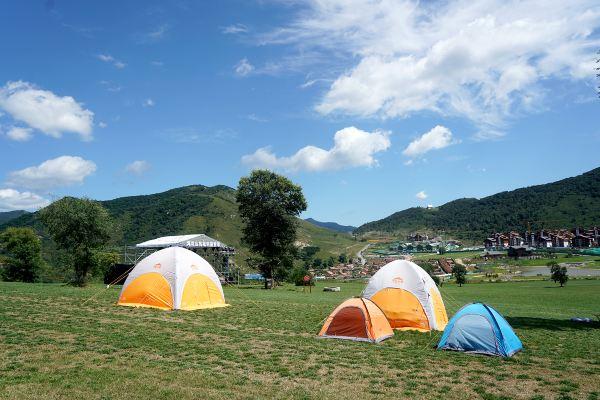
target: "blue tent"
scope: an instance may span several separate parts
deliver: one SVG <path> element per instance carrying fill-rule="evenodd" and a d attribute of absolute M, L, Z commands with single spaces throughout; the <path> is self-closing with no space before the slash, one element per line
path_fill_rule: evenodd
<path fill-rule="evenodd" d="M 517 352 L 522 349 L 522 343 L 506 320 L 494 309 L 488 305 L 481 303 L 471 303 L 461 308 L 452 318 L 447 325 L 438 346 L 438 350 L 452 350 L 506 357 L 510 357 Z"/>

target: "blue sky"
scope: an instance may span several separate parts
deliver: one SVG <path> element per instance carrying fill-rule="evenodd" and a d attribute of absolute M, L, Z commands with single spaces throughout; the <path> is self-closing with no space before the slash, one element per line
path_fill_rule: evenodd
<path fill-rule="evenodd" d="M 471 2 L 351 1 L 177 1 L 81 2 L 59 1 L 3 2 L 0 41 L 3 55 L 0 70 L 0 210 L 35 209 L 67 194 L 98 199 L 153 193 L 189 184 L 237 186 L 238 179 L 256 167 L 272 168 L 302 185 L 310 206 L 305 217 L 357 225 L 412 206 L 439 205 L 459 197 L 481 197 L 501 191 L 558 180 L 600 166 L 600 115 L 595 62 L 600 44 L 600 6 L 595 1 L 546 1 L 541 9 L 536 2 Z"/>

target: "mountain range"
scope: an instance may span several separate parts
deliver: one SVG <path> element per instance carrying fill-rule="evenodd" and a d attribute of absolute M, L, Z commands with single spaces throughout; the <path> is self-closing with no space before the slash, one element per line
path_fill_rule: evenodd
<path fill-rule="evenodd" d="M 400 211 L 382 219 L 364 224 L 354 231 L 355 234 L 388 234 L 397 235 L 417 231 L 436 233 L 444 233 L 457 238 L 479 240 L 496 231 L 525 231 L 528 225 L 533 229 L 560 228 L 600 225 L 600 167 L 580 175 L 547 184 L 538 185 L 504 192 L 479 199 L 473 198 L 464 198 L 455 200 L 438 207 L 429 208 L 415 207 Z"/>
<path fill-rule="evenodd" d="M 21 215 L 28 214 L 28 212 L 24 210 L 13 210 L 15 211 L 0 212 L 0 225 L 1 225 L 8 222 L 21 216 Z"/>
<path fill-rule="evenodd" d="M 600 225 L 600 167 L 581 175 L 551 183 L 507 191 L 479 199 L 465 198 L 455 200 L 434 208 L 415 207 L 400 211 L 380 220 L 367 223 L 357 228 L 311 219 L 304 220 L 298 219 L 298 244 L 302 246 L 316 246 L 321 248 L 316 257 L 325 258 L 343 253 L 353 254 L 361 245 L 345 232 L 368 236 L 373 234 L 400 235 L 417 231 L 442 234 L 461 239 L 481 240 L 492 232 L 513 230 L 524 231 L 529 226 L 534 229 Z M 249 254 L 241 239 L 242 224 L 235 199 L 235 189 L 222 185 L 210 187 L 199 185 L 192 185 L 154 194 L 118 198 L 101 202 L 108 210 L 116 224 L 113 246 L 130 245 L 160 236 L 191 233 L 204 233 L 236 248 L 238 253 L 236 260 L 242 262 Z M 43 230 L 35 212 L 13 211 L 0 213 L 0 231 L 9 226 L 32 226 L 43 235 Z"/>
<path fill-rule="evenodd" d="M 116 228 L 112 241 L 114 246 L 133 245 L 143 241 L 162 236 L 182 234 L 203 233 L 236 248 L 236 262 L 241 263 L 250 254 L 241 240 L 242 223 L 235 198 L 235 189 L 221 185 L 210 187 L 199 185 L 192 185 L 154 194 L 118 198 L 100 202 L 109 212 L 115 222 Z M 298 218 L 298 244 L 302 246 L 316 246 L 320 248 L 316 256 L 324 259 L 344 252 L 351 253 L 361 246 L 351 236 L 320 227 Z M 9 226 L 28 226 L 34 228 L 43 235 L 43 228 L 38 218 L 38 212 L 21 214 L 0 226 L 0 231 Z"/>
<path fill-rule="evenodd" d="M 352 226 L 341 225 L 337 223 L 333 222 L 326 222 L 318 221 L 312 218 L 306 218 L 305 221 L 309 222 L 315 225 L 335 231 L 345 233 L 350 233 L 356 229 L 358 229 L 356 227 Z"/>

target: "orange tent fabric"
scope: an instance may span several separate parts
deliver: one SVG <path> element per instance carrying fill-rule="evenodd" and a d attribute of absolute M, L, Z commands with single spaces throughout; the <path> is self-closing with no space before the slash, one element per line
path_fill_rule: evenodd
<path fill-rule="evenodd" d="M 368 299 L 360 298 L 353 298 L 345 301 L 340 305 L 330 314 L 318 335 L 319 337 L 345 339 L 360 341 L 379 342 L 393 336 L 393 331 L 384 313 L 380 310 L 378 306 Z"/>

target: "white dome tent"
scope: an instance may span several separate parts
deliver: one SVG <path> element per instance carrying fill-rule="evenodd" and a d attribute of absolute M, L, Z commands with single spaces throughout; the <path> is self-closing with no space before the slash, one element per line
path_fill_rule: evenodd
<path fill-rule="evenodd" d="M 379 306 L 388 319 L 393 329 L 426 331 L 435 330 L 443 331 L 448 321 L 446 311 L 439 290 L 427 272 L 413 262 L 402 260 L 396 260 L 385 265 L 371 277 L 363 293 L 363 297 L 369 299 Z"/>
<path fill-rule="evenodd" d="M 196 253 L 181 247 L 169 247 L 153 253 L 139 262 L 130 273 L 124 284 L 117 304 L 126 306 L 189 310 L 226 306 L 223 292 L 219 278 L 210 264 Z"/>

